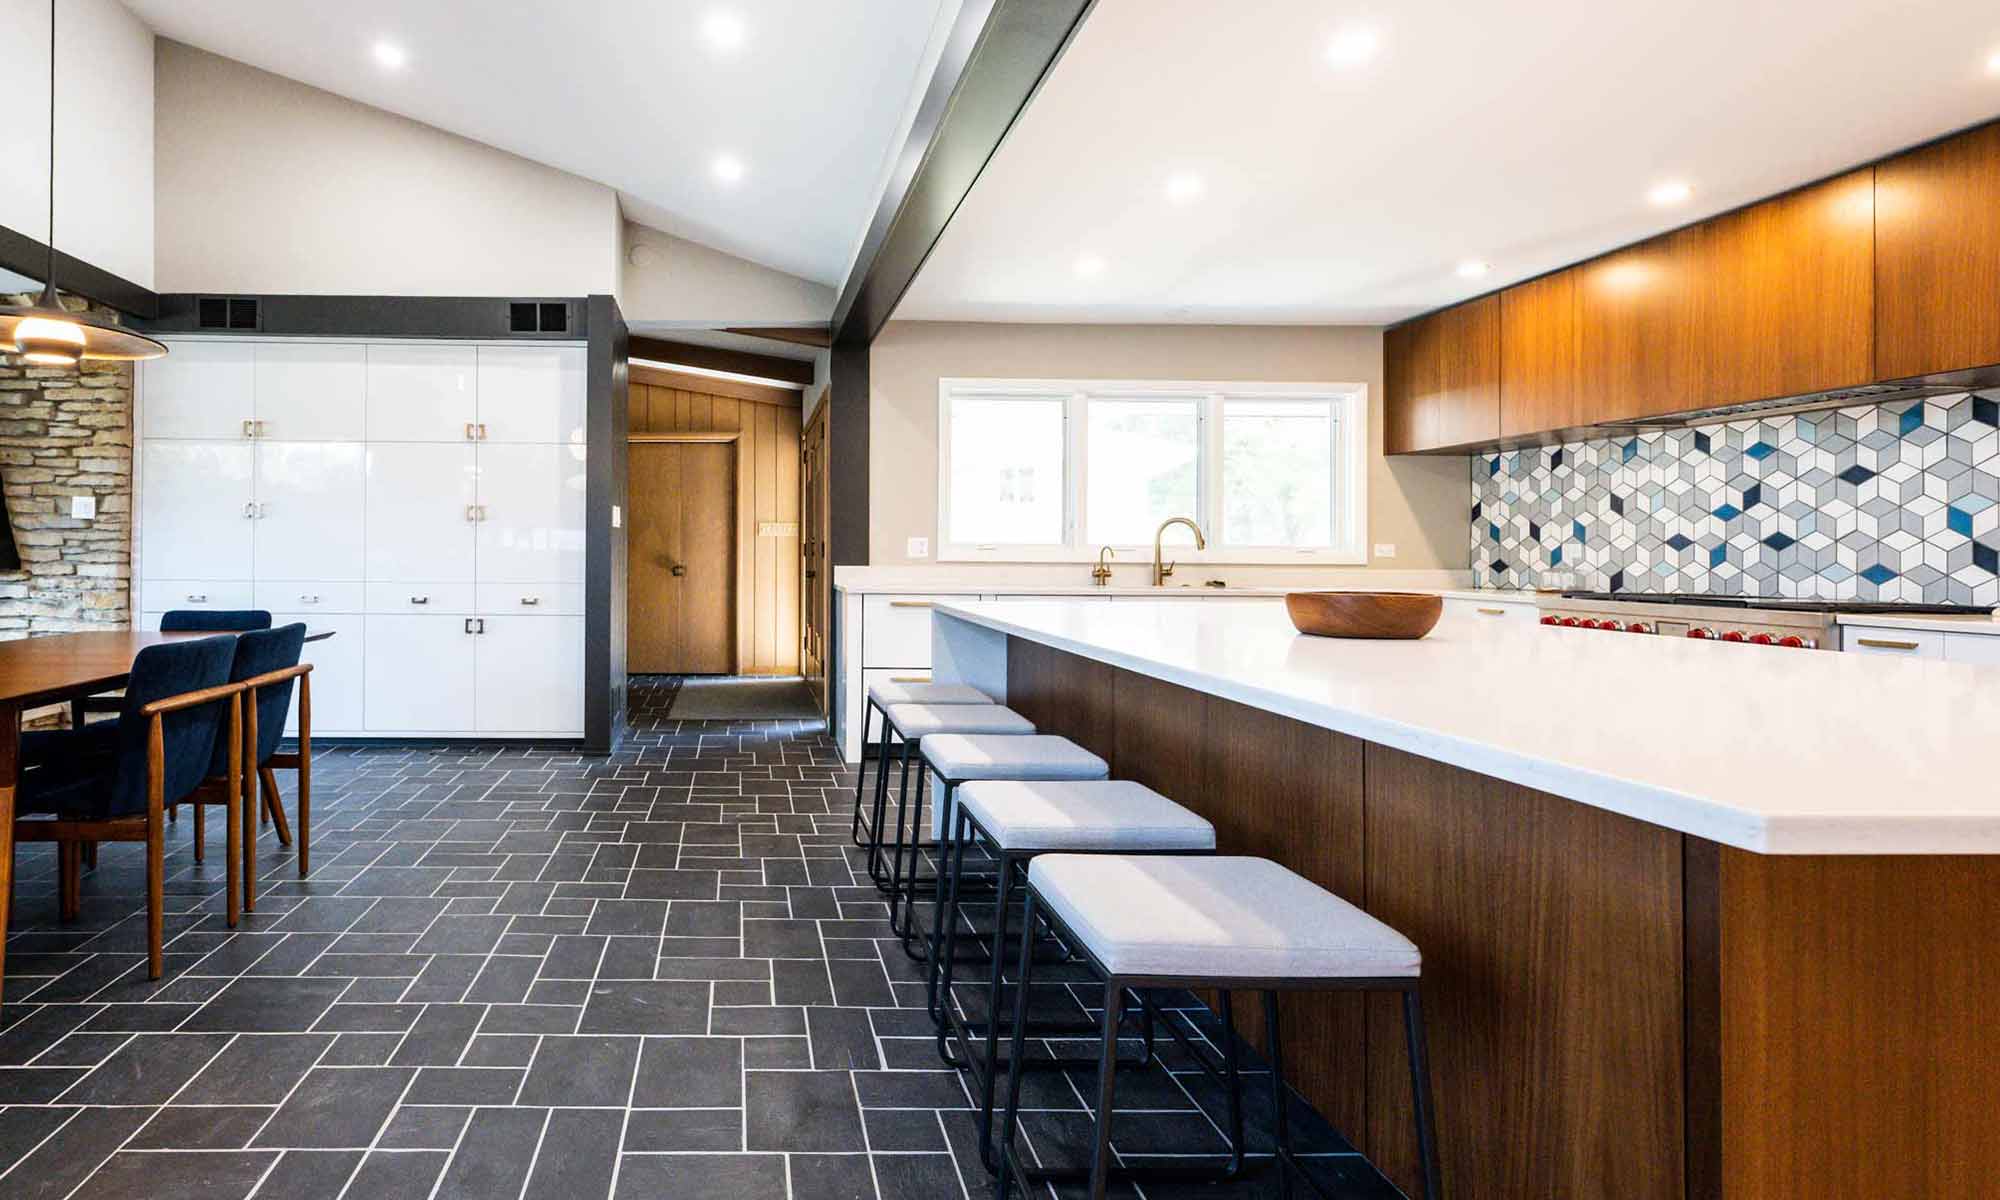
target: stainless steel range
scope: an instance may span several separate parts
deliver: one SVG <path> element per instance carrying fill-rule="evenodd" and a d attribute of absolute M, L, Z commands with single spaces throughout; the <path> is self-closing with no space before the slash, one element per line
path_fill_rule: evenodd
<path fill-rule="evenodd" d="M 1991 615 L 1992 607 L 1672 594 L 1570 592 L 1538 596 L 1537 604 L 1543 625 L 1575 627 L 1614 633 L 1680 637 L 1792 648 L 1836 650 L 1840 648 L 1840 627 L 1836 622 L 1836 614 L 1918 614 Z"/>

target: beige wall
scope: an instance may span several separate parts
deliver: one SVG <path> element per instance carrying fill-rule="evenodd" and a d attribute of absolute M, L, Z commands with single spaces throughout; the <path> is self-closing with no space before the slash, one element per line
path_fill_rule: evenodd
<path fill-rule="evenodd" d="M 1369 386 L 1371 455 L 1368 504 L 1371 544 L 1395 544 L 1396 558 L 1371 560 L 1371 567 L 1463 569 L 1468 565 L 1469 466 L 1464 458 L 1382 458 L 1381 441 L 1382 342 L 1380 329 L 1366 327 L 1061 325 L 891 322 L 873 344 L 870 357 L 870 562 L 874 565 L 907 565 L 906 538 L 923 535 L 937 545 L 937 387 L 944 377 L 1004 378 L 1008 377 L 1336 382 L 1364 382 Z M 1233 567 L 1227 575 L 1249 579 L 1258 571 Z"/>
<path fill-rule="evenodd" d="M 575 295 L 612 292 L 618 283 L 623 233 L 616 193 L 601 185 L 396 115 L 162 38 L 157 40 L 154 142 L 156 290 L 423 295 Z"/>
<path fill-rule="evenodd" d="M 835 303 L 834 289 L 644 226 L 627 223 L 623 229 L 625 253 L 618 299 L 624 319 L 637 332 L 647 332 L 649 326 L 767 326 L 826 323 Z"/>

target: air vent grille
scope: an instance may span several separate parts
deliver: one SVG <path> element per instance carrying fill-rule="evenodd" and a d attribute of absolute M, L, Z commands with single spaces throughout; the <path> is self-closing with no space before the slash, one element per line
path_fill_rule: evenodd
<path fill-rule="evenodd" d="M 569 332 L 569 304 L 562 301 L 515 301 L 509 303 L 509 327 L 511 332 L 518 334 L 563 335 Z"/>
<path fill-rule="evenodd" d="M 254 331 L 260 329 L 260 307 L 257 299 L 246 297 L 198 297 L 197 302 L 197 325 L 199 329 Z"/>

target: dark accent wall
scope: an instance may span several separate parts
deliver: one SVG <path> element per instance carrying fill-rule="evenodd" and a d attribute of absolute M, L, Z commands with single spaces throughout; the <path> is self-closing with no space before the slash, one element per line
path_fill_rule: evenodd
<path fill-rule="evenodd" d="M 58 250 L 55 259 L 55 273 L 60 291 L 85 298 L 131 317 L 150 318 L 157 313 L 158 298 L 153 291 Z M 0 225 L 0 267 L 45 283 L 48 270 L 48 244 Z"/>
<path fill-rule="evenodd" d="M 203 330 L 198 324 L 198 300 L 211 294 L 172 293 L 159 296 L 157 317 L 133 323 L 138 327 L 157 334 L 206 332 L 274 336 L 333 336 L 387 338 L 516 338 L 529 341 L 578 340 L 589 330 L 588 305 L 583 298 L 507 297 L 451 297 L 228 294 L 233 298 L 255 299 L 258 304 L 258 322 L 254 330 Z M 566 304 L 569 313 L 568 330 L 556 333 L 518 332 L 511 327 L 510 304 L 520 299 Z"/>
<path fill-rule="evenodd" d="M 623 734 L 626 694 L 627 482 L 628 378 L 629 332 L 613 296 L 593 295 L 588 298 L 586 533 L 585 628 L 585 749 L 608 754 Z M 614 506 L 622 518 L 613 525 Z"/>
<path fill-rule="evenodd" d="M 829 561 L 832 566 L 865 565 L 869 562 L 870 387 L 870 349 L 869 345 L 836 345 L 831 355 L 830 382 L 826 400 L 829 404 Z"/>

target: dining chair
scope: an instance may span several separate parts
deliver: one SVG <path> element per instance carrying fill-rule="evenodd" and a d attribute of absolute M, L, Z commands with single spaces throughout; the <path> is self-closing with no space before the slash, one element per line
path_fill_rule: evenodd
<path fill-rule="evenodd" d="M 134 658 L 118 719 L 75 730 L 29 732 L 22 737 L 22 768 L 17 796 L 16 841 L 52 841 L 58 846 L 59 910 L 66 920 L 80 909 L 80 861 L 83 842 L 140 841 L 146 844 L 149 972 L 157 980 L 163 972 L 164 813 L 167 807 L 188 797 L 206 778 L 220 736 L 228 742 L 227 782 L 239 800 L 228 807 L 230 859 L 226 919 L 234 927 L 238 918 L 236 871 L 243 828 L 239 763 L 235 754 L 242 741 L 242 686 L 228 681 L 236 650 L 234 637 L 218 637 L 148 646 Z"/>
<path fill-rule="evenodd" d="M 300 662 L 307 626 L 299 622 L 278 628 L 241 633 L 237 638 L 228 682 L 243 688 L 244 723 L 235 746 L 218 739 L 208 766 L 207 777 L 186 799 L 195 809 L 195 861 L 202 862 L 205 837 L 203 816 L 207 806 L 233 804 L 232 788 L 239 772 L 247 814 L 249 796 L 261 781 L 264 804 L 275 814 L 281 843 L 290 844 L 273 768 L 283 734 L 295 679 L 301 687 L 301 744 L 309 761 L 309 710 L 305 679 L 312 666 Z M 242 846 L 241 898 L 244 911 L 256 911 L 256 832 L 246 821 Z M 300 778 L 299 844 L 302 861 L 306 852 L 309 815 L 309 786 L 305 769 Z"/>

